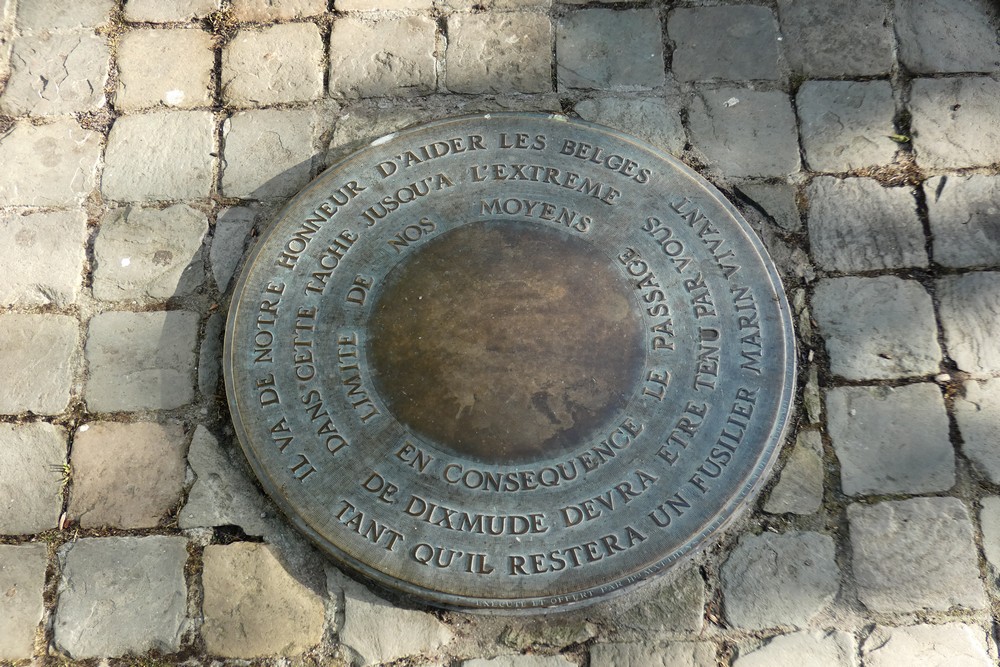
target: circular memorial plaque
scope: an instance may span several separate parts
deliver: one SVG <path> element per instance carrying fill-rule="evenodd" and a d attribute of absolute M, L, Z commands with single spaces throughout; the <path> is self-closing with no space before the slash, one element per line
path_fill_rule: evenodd
<path fill-rule="evenodd" d="M 788 306 L 777 274 L 752 229 L 712 186 L 673 158 L 621 133 L 557 116 L 504 114 L 445 119 L 380 139 L 321 175 L 286 206 L 246 264 L 230 311 L 224 355 L 228 397 L 239 439 L 262 485 L 293 523 L 333 557 L 383 585 L 451 608 L 512 610 L 572 605 L 598 599 L 665 569 L 706 542 L 763 484 L 788 421 L 794 381 L 794 345 Z"/>

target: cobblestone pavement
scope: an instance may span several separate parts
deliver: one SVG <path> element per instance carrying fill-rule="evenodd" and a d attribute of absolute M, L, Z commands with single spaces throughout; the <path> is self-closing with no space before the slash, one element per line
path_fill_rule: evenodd
<path fill-rule="evenodd" d="M 985 666 L 997 663 L 1000 551 L 1000 14 L 993 0 L 477 0 L 0 0 L 0 663 L 19 665 L 379 664 L 502 667 L 649 665 Z M 251 480 L 228 422 L 219 363 L 224 315 L 241 256 L 281 203 L 344 152 L 402 126 L 446 115 L 493 110 L 556 110 L 632 132 L 682 158 L 724 190 L 757 228 L 778 264 L 796 312 L 801 358 L 798 419 L 773 479 L 749 515 L 684 570 L 614 601 L 569 614 L 519 618 L 444 613 L 386 601 L 338 571 L 286 526 Z"/>

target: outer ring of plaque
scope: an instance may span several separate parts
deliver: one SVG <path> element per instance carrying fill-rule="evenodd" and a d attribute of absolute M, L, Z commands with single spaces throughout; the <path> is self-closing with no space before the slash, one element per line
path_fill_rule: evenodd
<path fill-rule="evenodd" d="M 528 614 L 547 609 L 567 610 L 614 598 L 689 559 L 706 547 L 740 516 L 764 485 L 777 459 L 791 419 L 796 379 L 796 345 L 790 310 L 780 277 L 761 241 L 736 209 L 712 184 L 674 157 L 643 141 L 604 126 L 555 114 L 503 112 L 452 117 L 413 126 L 378 139 L 348 155 L 319 175 L 284 205 L 255 244 L 244 263 L 230 303 L 224 341 L 223 368 L 226 391 L 234 428 L 246 458 L 265 492 L 296 528 L 337 561 L 387 589 L 443 608 L 475 613 Z M 269 238 L 277 232 L 283 219 L 300 202 L 314 195 L 319 185 L 350 166 L 374 147 L 390 141 L 401 141 L 411 135 L 471 121 L 486 122 L 491 121 L 542 120 L 600 133 L 634 146 L 654 156 L 688 179 L 693 189 L 699 189 L 717 202 L 731 218 L 760 259 L 773 294 L 783 340 L 772 352 L 783 356 L 780 392 L 769 434 L 759 444 L 758 455 L 750 472 L 722 506 L 683 545 L 643 568 L 623 573 L 605 583 L 569 593 L 515 598 L 487 598 L 446 593 L 396 578 L 350 555 L 309 525 L 290 503 L 256 454 L 253 443 L 240 416 L 234 376 L 235 321 L 246 285 Z"/>

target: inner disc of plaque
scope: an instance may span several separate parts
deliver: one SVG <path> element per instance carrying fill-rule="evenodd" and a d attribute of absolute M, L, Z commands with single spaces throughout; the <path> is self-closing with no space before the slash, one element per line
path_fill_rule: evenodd
<path fill-rule="evenodd" d="M 513 611 L 584 604 L 615 594 L 677 563 L 707 542 L 760 488 L 779 450 L 794 393 L 794 344 L 787 302 L 775 269 L 753 231 L 718 191 L 676 159 L 619 132 L 557 115 L 495 114 L 441 120 L 383 137 L 326 171 L 289 202 L 260 240 L 246 263 L 229 312 L 224 367 L 230 408 L 243 449 L 262 486 L 292 522 L 334 559 L 383 586 L 449 608 Z"/>

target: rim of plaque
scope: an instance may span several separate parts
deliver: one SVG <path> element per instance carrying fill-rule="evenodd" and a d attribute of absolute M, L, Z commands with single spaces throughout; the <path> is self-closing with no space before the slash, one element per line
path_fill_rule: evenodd
<path fill-rule="evenodd" d="M 265 490 L 293 524 L 336 560 L 391 590 L 449 608 L 502 611 L 579 606 L 617 593 L 690 557 L 754 498 L 772 467 L 789 421 L 795 380 L 795 346 L 790 313 L 777 271 L 751 228 L 720 192 L 684 164 L 647 143 L 607 128 L 555 115 L 510 113 L 467 116 L 435 121 L 378 139 L 324 172 L 285 206 L 246 262 L 230 308 L 223 356 L 228 399 L 239 442 Z"/>

